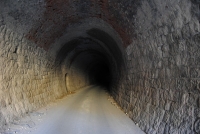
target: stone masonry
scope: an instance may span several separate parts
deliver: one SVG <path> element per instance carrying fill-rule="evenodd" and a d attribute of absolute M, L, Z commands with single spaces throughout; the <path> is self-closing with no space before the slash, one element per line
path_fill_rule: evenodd
<path fill-rule="evenodd" d="M 142 1 L 141 6 L 137 9 L 137 13 L 134 20 L 128 20 L 135 23 L 135 29 L 136 39 L 126 49 L 127 69 L 124 71 L 126 75 L 124 76 L 123 80 L 120 80 L 120 88 L 113 94 L 116 94 L 116 98 L 125 111 L 146 133 L 151 134 L 198 134 L 200 133 L 200 102 L 199 104 L 200 96 L 200 28 L 199 23 L 200 19 L 199 5 L 199 1 L 190 1 L 186 0 L 178 1 L 174 0 L 168 1 L 152 0 L 148 1 Z"/>
<path fill-rule="evenodd" d="M 6 126 L 10 121 L 13 121 L 13 119 L 17 119 L 25 114 L 45 105 L 53 100 L 60 97 L 64 95 L 64 93 L 60 84 L 60 78 L 58 73 L 57 73 L 51 58 L 49 58 L 47 52 L 33 44 L 27 40 L 23 37 L 18 35 L 5 26 L 0 26 L 0 38 L 1 36 L 0 45 L 1 50 L 0 53 L 1 56 L 0 61 L 1 64 L 0 69 L 0 80 L 1 84 L 0 89 L 0 127 Z"/>

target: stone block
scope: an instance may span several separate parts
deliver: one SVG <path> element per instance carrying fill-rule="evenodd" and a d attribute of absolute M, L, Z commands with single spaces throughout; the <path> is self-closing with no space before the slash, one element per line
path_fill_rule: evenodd
<path fill-rule="evenodd" d="M 200 118 L 197 118 L 194 124 L 194 130 L 196 133 L 200 133 Z"/>
<path fill-rule="evenodd" d="M 197 100 L 197 107 L 200 108 L 200 96 Z"/>

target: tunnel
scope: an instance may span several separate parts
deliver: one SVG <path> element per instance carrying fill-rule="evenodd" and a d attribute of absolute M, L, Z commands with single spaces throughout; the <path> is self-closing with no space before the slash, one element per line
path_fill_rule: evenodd
<path fill-rule="evenodd" d="M 1 0 L 0 5 L 0 133 L 7 129 L 14 121 L 50 104 L 59 99 L 88 86 L 95 85 L 104 89 L 116 102 L 124 113 L 143 131 L 148 134 L 172 134 L 176 133 L 185 134 L 200 134 L 200 0 L 194 0 L 98 0 L 31 0 L 27 1 L 23 0 Z"/>
<path fill-rule="evenodd" d="M 73 91 L 85 86 L 90 85 L 98 85 L 104 87 L 109 91 L 119 78 L 121 74 L 121 70 L 125 67 L 124 60 L 124 56 L 119 44 L 118 40 L 115 41 L 113 37 L 101 29 L 95 28 L 90 29 L 89 27 L 83 30 L 81 34 L 77 38 L 76 34 L 71 40 L 67 41 L 61 45 L 56 54 L 55 64 L 63 73 L 68 75 L 65 76 L 66 88 L 67 91 Z"/>

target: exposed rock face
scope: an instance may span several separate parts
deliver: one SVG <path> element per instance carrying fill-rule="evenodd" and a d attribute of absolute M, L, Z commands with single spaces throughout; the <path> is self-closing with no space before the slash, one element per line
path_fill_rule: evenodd
<path fill-rule="evenodd" d="M 148 134 L 155 133 L 161 134 L 184 133 L 200 133 L 199 123 L 200 113 L 200 11 L 200 0 L 133 0 L 66 0 L 31 0 L 27 1 L 21 0 L 2 0 L 0 6 L 0 112 L 0 128 L 4 127 L 15 119 L 50 102 L 64 95 L 67 91 L 74 90 L 79 88 L 96 82 L 96 75 L 103 74 L 106 78 L 105 82 L 110 81 L 109 87 L 112 95 L 130 117 Z M 107 75 L 102 72 L 110 72 Z"/>

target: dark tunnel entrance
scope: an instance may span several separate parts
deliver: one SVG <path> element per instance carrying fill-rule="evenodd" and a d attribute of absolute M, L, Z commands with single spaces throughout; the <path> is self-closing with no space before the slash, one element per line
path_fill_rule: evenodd
<path fill-rule="evenodd" d="M 89 71 L 90 80 L 93 84 L 98 85 L 104 87 L 106 87 L 108 89 L 110 88 L 112 79 L 112 75 L 111 70 L 109 66 L 110 65 L 106 63 L 102 61 L 103 62 L 98 62 L 93 65 Z"/>
<path fill-rule="evenodd" d="M 123 55 L 119 47 L 119 46 L 111 36 L 103 31 L 102 31 L 98 29 L 92 29 L 86 33 L 90 36 L 88 37 L 78 37 L 69 41 L 69 42 L 64 45 L 63 46 L 58 53 L 56 61 L 57 61 L 58 67 L 61 63 L 66 69 L 65 75 L 66 73 L 68 74 L 67 81 L 67 89 L 72 90 L 76 90 L 85 86 L 90 85 L 98 85 L 102 87 L 104 87 L 109 90 L 113 85 L 113 83 L 117 83 L 116 80 L 118 80 L 120 76 L 121 71 L 124 66 L 123 59 Z"/>
<path fill-rule="evenodd" d="M 70 67 L 69 74 L 69 78 L 71 83 L 73 83 L 74 84 L 70 86 L 76 85 L 78 90 L 79 87 L 82 87 L 88 85 L 96 85 L 107 88 L 108 89 L 111 87 L 112 83 L 113 74 L 115 74 L 110 70 L 115 70 L 115 66 L 112 66 L 112 65 L 107 55 L 95 49 L 96 50 L 91 50 L 91 48 L 90 48 L 87 50 L 82 51 L 82 50 L 78 48 L 76 52 L 74 54 L 71 59 L 69 69 Z M 84 44 L 82 44 L 83 46 L 81 47 L 87 48 Z"/>

